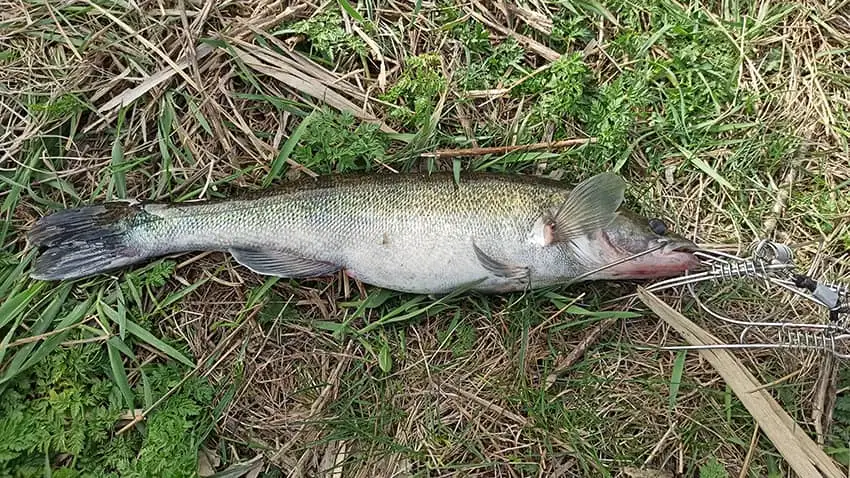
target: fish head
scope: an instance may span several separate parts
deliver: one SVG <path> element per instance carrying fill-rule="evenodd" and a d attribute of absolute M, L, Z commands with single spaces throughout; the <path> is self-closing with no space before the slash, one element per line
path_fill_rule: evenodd
<path fill-rule="evenodd" d="M 700 260 L 692 253 L 698 249 L 694 243 L 677 234 L 661 219 L 645 217 L 625 209 L 619 209 L 612 222 L 598 231 L 598 256 L 595 261 L 601 265 L 618 263 L 599 272 L 593 276 L 605 279 L 652 279 L 675 276 L 700 267 Z"/>

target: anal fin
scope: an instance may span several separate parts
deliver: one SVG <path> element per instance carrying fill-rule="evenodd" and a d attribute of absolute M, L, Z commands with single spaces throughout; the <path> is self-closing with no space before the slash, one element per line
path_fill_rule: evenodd
<path fill-rule="evenodd" d="M 262 249 L 250 249 L 232 248 L 228 250 L 238 263 L 259 274 L 288 278 L 310 278 L 328 275 L 338 271 L 341 267 L 332 263 L 299 257 L 282 251 Z"/>
<path fill-rule="evenodd" d="M 516 280 L 525 283 L 529 282 L 530 278 L 530 270 L 527 266 L 514 265 L 508 264 L 495 259 L 485 253 L 473 242 L 472 246 L 479 262 L 484 268 L 496 276 L 511 280 Z"/>

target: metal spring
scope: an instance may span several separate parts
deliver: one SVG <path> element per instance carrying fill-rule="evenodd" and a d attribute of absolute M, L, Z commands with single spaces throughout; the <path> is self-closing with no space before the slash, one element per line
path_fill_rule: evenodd
<path fill-rule="evenodd" d="M 814 330 L 800 330 L 798 324 L 784 324 L 778 326 L 776 342 L 766 343 L 745 344 L 744 339 L 749 330 L 759 330 L 764 331 L 765 327 L 746 327 L 739 337 L 739 344 L 756 348 L 760 347 L 781 348 L 812 349 L 828 352 L 840 358 L 847 358 L 847 354 L 843 354 L 838 351 L 838 343 L 850 337 L 846 334 L 838 333 L 845 330 L 829 327 L 825 327 Z"/>
<path fill-rule="evenodd" d="M 766 263 L 775 263 L 790 264 L 793 260 L 793 251 L 788 245 L 763 239 L 752 244 L 748 249 L 753 260 Z"/>
<path fill-rule="evenodd" d="M 748 278 L 749 279 L 761 279 L 767 281 L 775 274 L 790 270 L 792 265 L 783 263 L 767 264 L 761 262 L 749 261 L 741 261 L 743 262 L 721 263 L 714 263 L 710 264 L 710 270 L 711 280 L 728 280 Z"/>
<path fill-rule="evenodd" d="M 712 278 L 715 280 L 726 280 L 755 277 L 766 272 L 764 266 L 751 261 L 734 263 L 716 263 L 711 265 Z"/>
<path fill-rule="evenodd" d="M 803 348 L 818 349 L 835 353 L 835 342 L 833 334 L 828 335 L 821 331 L 816 332 L 796 330 L 784 327 L 779 329 L 778 340 L 781 343 L 785 343 L 798 348 Z"/>
<path fill-rule="evenodd" d="M 740 279 L 760 279 L 767 283 L 774 281 L 790 273 L 794 268 L 793 264 L 780 263 L 767 264 L 739 258 L 735 262 L 713 257 L 705 252 L 698 255 L 702 260 L 703 268 L 701 272 L 679 276 L 657 282 L 649 286 L 648 290 L 655 291 L 708 281 L 713 282 Z M 727 256 L 731 259 L 736 256 Z M 788 284 L 788 288 L 793 287 Z"/>

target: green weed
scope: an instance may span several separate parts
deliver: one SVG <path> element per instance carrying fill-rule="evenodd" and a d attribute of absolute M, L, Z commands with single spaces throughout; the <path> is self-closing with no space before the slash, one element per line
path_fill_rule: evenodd
<path fill-rule="evenodd" d="M 438 55 L 426 53 L 408 58 L 402 74 L 392 87 L 380 98 L 397 106 L 390 112 L 390 117 L 395 119 L 406 125 L 414 127 L 425 127 L 429 122 L 439 96 L 446 86 L 446 80 L 442 72 L 441 61 Z"/>
<path fill-rule="evenodd" d="M 484 54 L 478 53 L 472 53 L 468 59 L 468 66 L 459 72 L 460 79 L 459 84 L 465 90 L 496 88 L 506 86 L 521 79 L 526 71 L 522 64 L 525 52 L 521 45 L 513 38 L 508 38 L 491 50 L 486 49 Z"/>
<path fill-rule="evenodd" d="M 551 39 L 553 40 L 560 51 L 578 50 L 580 46 L 584 45 L 593 38 L 593 33 L 588 26 L 589 17 L 584 14 L 575 14 L 575 12 L 565 9 L 558 12 L 553 19 L 553 25 Z"/>
<path fill-rule="evenodd" d="M 346 32 L 342 25 L 342 18 L 340 12 L 334 9 L 326 9 L 321 13 L 311 18 L 299 21 L 291 25 L 287 30 L 305 36 L 309 42 L 311 53 L 317 53 L 328 62 L 333 63 L 343 55 L 352 54 L 366 54 L 366 46 L 364 42 L 359 36 Z"/>
<path fill-rule="evenodd" d="M 554 62 L 548 72 L 548 80 L 544 86 L 535 110 L 543 121 L 559 122 L 575 116 L 583 106 L 583 102 L 586 101 L 585 91 L 588 85 L 590 72 L 579 54 L 565 55 Z"/>
<path fill-rule="evenodd" d="M 11 476 L 25 476 L 44 471 L 46 461 L 57 476 L 162 476 L 166 471 L 169 476 L 193 476 L 197 469 L 197 449 L 209 428 L 210 418 L 207 408 L 213 397 L 213 389 L 202 380 L 192 379 L 151 413 L 144 426 L 116 437 L 120 417 L 128 409 L 122 403 L 121 395 L 110 376 L 109 359 L 102 344 L 91 343 L 56 350 L 0 393 L 0 430 L 4 437 L 0 449 L 0 473 Z M 147 365 L 141 371 L 148 379 L 134 388 L 137 396 L 160 396 L 176 385 L 184 372 L 174 365 Z"/>
<path fill-rule="evenodd" d="M 293 151 L 293 160 L 319 173 L 327 174 L 349 172 L 359 170 L 370 170 L 385 157 L 389 141 L 384 134 L 380 132 L 377 125 L 358 121 L 350 114 L 323 111 L 307 120 L 306 128 L 297 147 Z"/>
<path fill-rule="evenodd" d="M 723 465 L 718 462 L 716 458 L 712 456 L 710 460 L 699 468 L 699 478 L 728 478 L 729 475 Z"/>
<path fill-rule="evenodd" d="M 53 118 L 63 118 L 82 109 L 84 105 L 83 101 L 73 94 L 65 94 L 51 101 L 40 102 L 30 104 L 29 108 L 33 113 L 40 112 L 44 112 Z"/>

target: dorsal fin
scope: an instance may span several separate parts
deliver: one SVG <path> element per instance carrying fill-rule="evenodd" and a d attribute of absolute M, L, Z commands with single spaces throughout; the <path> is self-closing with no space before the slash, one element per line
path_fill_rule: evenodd
<path fill-rule="evenodd" d="M 622 178 L 614 173 L 606 172 L 594 176 L 580 183 L 572 190 L 564 203 L 555 211 L 546 215 L 544 219 L 544 243 L 548 245 L 557 242 L 567 242 L 576 237 L 587 234 L 604 227 L 611 223 L 615 217 L 617 210 L 623 202 L 626 184 Z"/>

